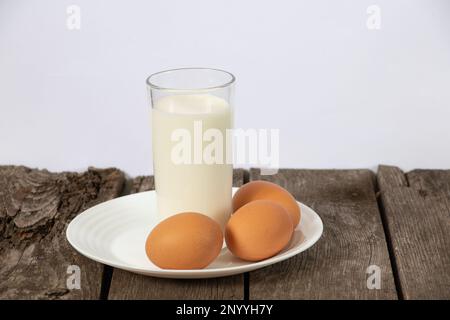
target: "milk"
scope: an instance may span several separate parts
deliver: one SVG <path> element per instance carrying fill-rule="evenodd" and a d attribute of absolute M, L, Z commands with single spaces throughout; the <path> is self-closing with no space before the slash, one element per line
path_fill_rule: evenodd
<path fill-rule="evenodd" d="M 152 114 L 153 163 L 157 198 L 158 218 L 162 219 L 181 212 L 191 211 L 201 213 L 212 218 L 220 224 L 223 229 L 231 213 L 232 171 L 232 165 L 226 163 L 226 152 L 225 148 L 226 130 L 232 128 L 232 114 L 230 105 L 225 100 L 209 94 L 190 94 L 188 95 L 175 95 L 163 97 L 154 102 Z M 211 128 L 218 129 L 222 135 L 224 144 L 223 153 L 223 163 L 206 164 L 201 157 L 203 151 L 209 142 L 204 140 L 202 145 L 197 144 L 202 141 L 202 133 L 199 133 L 199 123 L 203 132 Z M 178 128 L 190 135 L 192 145 L 190 163 L 175 164 L 172 156 L 173 148 L 179 145 L 179 140 L 173 141 L 171 136 Z"/>

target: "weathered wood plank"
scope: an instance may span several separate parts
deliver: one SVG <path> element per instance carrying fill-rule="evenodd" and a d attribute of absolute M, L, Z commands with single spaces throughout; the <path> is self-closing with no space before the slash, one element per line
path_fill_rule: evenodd
<path fill-rule="evenodd" d="M 76 253 L 66 241 L 65 232 L 68 222 L 82 211 L 96 204 L 118 196 L 123 186 L 124 176 L 121 171 L 114 169 L 91 169 L 83 173 L 51 173 L 45 170 L 34 170 L 20 166 L 0 166 L 0 299 L 99 299 L 103 266 Z M 81 273 L 80 289 L 68 290 L 66 283 L 68 276 L 67 270 L 70 265 L 79 266 Z"/>
<path fill-rule="evenodd" d="M 234 276 L 222 278 L 195 280 L 162 279 L 138 275 L 118 269 L 114 269 L 109 295 L 108 299 L 243 299 L 244 289 L 244 280 L 243 275 Z M 138 177 L 133 179 L 130 185 L 130 192 L 132 193 L 145 191 L 154 189 L 154 184 L 153 177 Z M 244 170 L 238 169 L 234 171 L 233 180 L 234 186 L 239 186 L 243 184 L 244 178 Z"/>
<path fill-rule="evenodd" d="M 380 175 L 377 175 L 377 179 L 378 185 L 386 185 L 402 187 L 404 186 L 408 186 L 408 182 L 406 177 L 403 172 L 399 168 L 395 167 L 384 166 L 380 166 L 378 170 L 383 170 L 384 174 Z"/>
<path fill-rule="evenodd" d="M 382 223 L 375 196 L 373 172 L 366 170 L 303 170 L 285 169 L 272 176 L 260 176 L 259 170 L 251 169 L 250 180 L 266 180 L 274 182 L 286 188 L 299 200 L 316 210 L 324 222 L 324 234 L 316 245 L 295 257 L 288 260 L 263 269 L 251 272 L 249 278 L 249 299 L 396 299 L 397 296 Z M 381 289 L 367 289 L 367 268 L 372 265 L 380 266 L 381 272 Z"/>
<path fill-rule="evenodd" d="M 418 190 L 423 190 L 428 191 L 434 193 L 441 193 L 445 195 L 450 195 L 450 170 L 429 170 L 417 169 L 407 173 L 406 176 L 410 186 Z"/>
<path fill-rule="evenodd" d="M 401 171 L 400 169 L 381 165 L 378 172 L 378 181 L 381 193 L 382 204 L 396 266 L 402 299 L 450 299 L 450 170 L 415 170 L 403 175 L 408 184 L 400 185 L 392 182 L 391 176 L 393 171 Z"/>

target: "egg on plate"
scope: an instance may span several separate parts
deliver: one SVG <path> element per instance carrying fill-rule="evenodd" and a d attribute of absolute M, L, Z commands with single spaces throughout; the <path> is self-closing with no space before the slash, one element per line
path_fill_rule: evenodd
<path fill-rule="evenodd" d="M 228 249 L 236 256 L 244 260 L 251 261 L 259 261 L 273 256 L 280 252 L 289 242 L 293 233 L 293 226 L 291 217 L 284 207 L 273 201 L 267 200 L 257 200 L 246 204 L 238 209 L 231 217 L 227 224 L 225 234 L 225 239 Z"/>
<path fill-rule="evenodd" d="M 209 265 L 219 254 L 222 248 L 223 242 L 223 234 L 218 223 L 208 216 L 199 213 L 191 212 L 186 212 L 177 214 L 166 219 L 161 222 L 150 232 L 145 245 L 146 253 L 149 259 L 157 266 L 164 269 L 202 269 Z"/>

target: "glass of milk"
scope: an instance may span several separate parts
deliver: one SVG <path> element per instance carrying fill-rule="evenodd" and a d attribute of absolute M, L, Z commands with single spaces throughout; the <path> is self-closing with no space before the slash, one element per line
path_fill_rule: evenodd
<path fill-rule="evenodd" d="M 219 223 L 223 229 L 231 213 L 232 179 L 231 131 L 233 120 L 232 104 L 235 78 L 231 73 L 222 70 L 203 68 L 184 68 L 159 72 L 152 75 L 147 79 L 152 109 L 152 135 L 153 165 L 157 198 L 158 218 L 163 219 L 182 212 L 196 212 L 209 216 Z"/>

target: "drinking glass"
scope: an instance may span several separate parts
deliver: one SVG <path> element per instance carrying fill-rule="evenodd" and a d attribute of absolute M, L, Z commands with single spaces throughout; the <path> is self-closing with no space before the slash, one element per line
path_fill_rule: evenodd
<path fill-rule="evenodd" d="M 231 73 L 222 70 L 205 68 L 185 68 L 158 72 L 147 78 L 152 110 L 152 140 L 153 162 L 158 218 L 162 219 L 183 212 L 197 212 L 208 216 L 218 222 L 223 229 L 232 211 L 231 201 L 232 193 L 232 145 L 231 132 L 233 121 L 233 98 L 235 78 Z"/>

